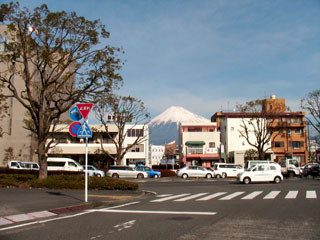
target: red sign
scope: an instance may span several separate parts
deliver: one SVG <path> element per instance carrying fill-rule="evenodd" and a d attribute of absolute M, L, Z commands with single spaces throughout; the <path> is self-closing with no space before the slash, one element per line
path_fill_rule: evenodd
<path fill-rule="evenodd" d="M 71 136 L 76 137 L 77 137 L 77 134 L 79 130 L 81 127 L 81 123 L 79 122 L 73 122 L 69 127 L 69 132 Z"/>
<path fill-rule="evenodd" d="M 83 118 L 86 119 L 93 106 L 93 103 L 83 103 L 79 104 L 76 104 L 76 105 L 80 112 Z"/>

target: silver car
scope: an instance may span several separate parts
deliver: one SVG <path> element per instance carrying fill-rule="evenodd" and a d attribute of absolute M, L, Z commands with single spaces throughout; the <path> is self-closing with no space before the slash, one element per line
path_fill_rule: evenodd
<path fill-rule="evenodd" d="M 214 177 L 214 172 L 207 169 L 203 167 L 199 166 L 188 166 L 183 168 L 182 168 L 177 171 L 177 176 L 179 177 L 183 177 L 181 178 L 186 179 L 189 177 L 204 177 L 209 179 L 213 177 Z"/>
<path fill-rule="evenodd" d="M 131 167 L 127 166 L 110 166 L 109 170 L 107 171 L 107 175 L 108 177 L 119 178 L 148 178 L 148 172 L 138 171 Z"/>
<path fill-rule="evenodd" d="M 104 171 L 98 169 L 94 166 L 93 165 L 89 165 L 87 166 L 88 170 L 88 174 L 89 176 L 93 176 L 104 177 L 105 175 Z M 85 171 L 85 165 L 83 165 L 84 173 Z"/>

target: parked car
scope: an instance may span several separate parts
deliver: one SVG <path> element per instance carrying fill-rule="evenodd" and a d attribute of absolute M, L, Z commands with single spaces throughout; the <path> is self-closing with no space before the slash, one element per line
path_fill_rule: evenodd
<path fill-rule="evenodd" d="M 103 177 L 105 176 L 105 172 L 96 168 L 95 166 L 91 165 L 87 165 L 88 173 L 89 176 L 94 176 Z M 82 165 L 82 166 L 84 170 L 85 173 L 85 165 Z"/>
<path fill-rule="evenodd" d="M 83 171 L 83 167 L 77 162 L 74 160 L 70 158 L 63 158 L 53 157 L 49 157 L 47 160 L 47 170 L 50 171 L 77 171 L 81 172 Z"/>
<path fill-rule="evenodd" d="M 268 164 L 258 164 L 246 170 L 242 173 L 239 173 L 237 178 L 239 182 L 243 183 L 248 184 L 251 182 L 274 182 L 278 184 L 279 183 L 283 180 L 283 176 L 281 172 L 281 168 L 280 168 L 275 164 L 270 163 Z"/>
<path fill-rule="evenodd" d="M 189 177 L 204 177 L 209 179 L 213 177 L 214 177 L 214 172 L 211 171 L 206 169 L 206 168 L 199 166 L 187 166 L 182 168 L 178 170 L 177 171 L 177 176 L 179 177 L 183 177 L 181 178 L 186 179 Z"/>
<path fill-rule="evenodd" d="M 214 164 L 214 170 L 215 176 L 216 178 L 237 177 L 238 174 L 243 172 L 244 170 L 244 168 L 240 165 L 228 163 L 218 163 Z"/>
<path fill-rule="evenodd" d="M 106 175 L 109 177 L 118 178 L 146 178 L 148 177 L 148 173 L 143 171 L 138 171 L 133 168 L 134 167 L 124 166 L 110 166 L 109 170 L 108 170 Z"/>
<path fill-rule="evenodd" d="M 152 178 L 159 178 L 161 177 L 161 173 L 159 171 L 155 171 L 151 168 L 147 166 L 140 166 L 142 165 L 138 166 L 135 169 L 135 170 L 140 171 L 142 171 L 147 172 L 149 177 Z"/>
<path fill-rule="evenodd" d="M 317 163 L 309 163 L 305 165 L 302 171 L 302 175 L 305 176 L 319 176 L 320 172 L 320 165 Z"/>

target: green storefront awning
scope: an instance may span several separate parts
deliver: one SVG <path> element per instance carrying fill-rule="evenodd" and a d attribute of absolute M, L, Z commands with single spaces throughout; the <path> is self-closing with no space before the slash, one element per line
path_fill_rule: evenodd
<path fill-rule="evenodd" d="M 187 140 L 186 145 L 205 145 L 205 142 L 203 141 L 188 141 Z"/>

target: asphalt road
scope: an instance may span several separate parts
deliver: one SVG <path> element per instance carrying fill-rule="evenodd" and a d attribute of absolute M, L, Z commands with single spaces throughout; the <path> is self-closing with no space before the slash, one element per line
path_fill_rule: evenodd
<path fill-rule="evenodd" d="M 272 239 L 319 239 L 320 233 L 319 225 L 320 219 L 320 179 L 306 179 L 294 178 L 278 184 L 269 183 L 245 185 L 239 184 L 232 180 L 203 180 L 193 179 L 185 181 L 168 181 L 164 179 L 156 180 L 134 180 L 140 184 L 140 189 L 154 192 L 158 195 L 146 195 L 142 198 L 110 207 L 92 209 L 75 213 L 14 226 L 13 228 L 0 231 L 0 240 L 19 239 L 142 239 Z"/>

